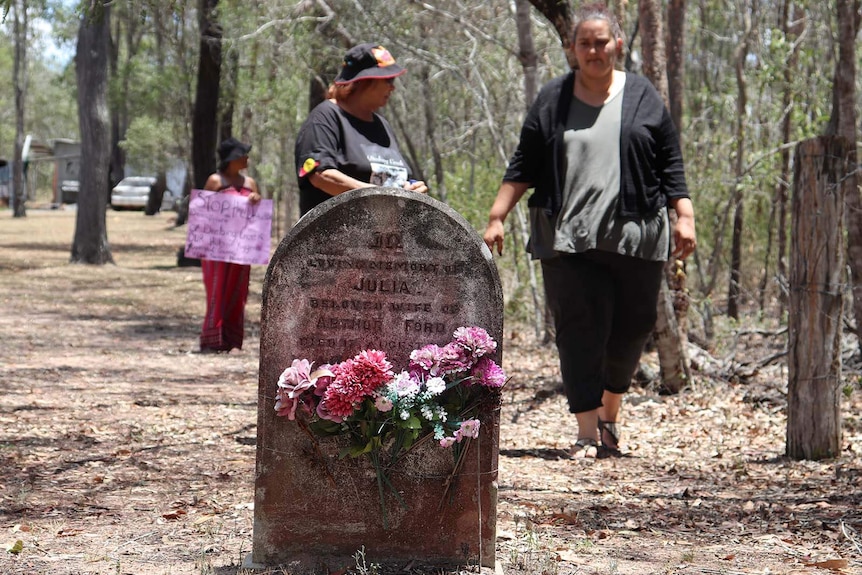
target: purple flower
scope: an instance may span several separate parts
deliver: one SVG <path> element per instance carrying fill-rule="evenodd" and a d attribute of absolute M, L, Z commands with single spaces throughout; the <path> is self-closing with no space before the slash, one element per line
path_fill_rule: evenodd
<path fill-rule="evenodd" d="M 503 386 L 506 379 L 505 374 L 501 367 L 497 365 L 494 361 L 487 357 L 482 357 L 471 370 L 471 384 L 479 385 L 491 388 L 499 388 Z"/>
<path fill-rule="evenodd" d="M 332 382 L 335 376 L 333 370 L 337 367 L 330 364 L 322 364 L 318 371 L 322 374 L 317 379 L 314 391 L 315 396 L 322 397 L 326 389 Z"/>

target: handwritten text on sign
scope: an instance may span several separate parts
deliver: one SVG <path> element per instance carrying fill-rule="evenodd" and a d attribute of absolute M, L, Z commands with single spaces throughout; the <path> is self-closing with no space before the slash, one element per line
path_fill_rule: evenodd
<path fill-rule="evenodd" d="M 271 223 L 273 207 L 272 200 L 263 200 L 253 205 L 245 196 L 201 190 L 192 190 L 189 206 L 188 231 L 185 253 L 188 257 L 244 264 L 267 264 L 269 260 Z"/>

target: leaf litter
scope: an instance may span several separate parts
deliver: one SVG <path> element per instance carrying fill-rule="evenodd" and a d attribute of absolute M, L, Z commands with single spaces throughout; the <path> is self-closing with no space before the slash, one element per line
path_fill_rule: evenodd
<path fill-rule="evenodd" d="M 241 563 L 252 546 L 260 296 L 265 268 L 253 266 L 243 351 L 218 356 L 194 354 L 204 301 L 199 268 L 176 268 L 176 250 L 184 241 L 184 228 L 173 228 L 170 213 L 147 217 L 135 212 L 108 212 L 108 227 L 116 266 L 91 267 L 67 264 L 75 217 L 72 211 L 31 209 L 23 220 L 0 214 L 0 335 L 0 525 L 6 550 L 0 556 L 0 572 L 7 574 L 243 574 Z M 842 457 L 833 460 L 796 462 L 785 457 L 787 372 L 782 359 L 766 361 L 787 341 L 778 326 L 765 323 L 726 328 L 709 352 L 692 345 L 693 382 L 679 395 L 663 396 L 653 384 L 635 386 L 625 400 L 622 423 L 624 457 L 583 464 L 565 456 L 575 437 L 574 419 L 562 397 L 554 349 L 536 343 L 525 326 L 505 326 L 504 366 L 511 379 L 505 388 L 500 437 L 497 562 L 502 573 L 565 574 L 739 574 L 862 573 L 862 393 L 854 352 L 845 356 Z M 655 353 L 643 356 L 647 371 L 657 372 Z M 401 572 L 418 570 L 411 562 Z"/>

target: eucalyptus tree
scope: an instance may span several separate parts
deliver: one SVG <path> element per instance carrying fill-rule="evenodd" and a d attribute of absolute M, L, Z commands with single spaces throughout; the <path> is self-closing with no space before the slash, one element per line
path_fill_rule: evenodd
<path fill-rule="evenodd" d="M 856 89 L 857 75 L 856 64 L 859 57 L 856 47 L 856 39 L 859 34 L 862 17 L 862 3 L 858 0 L 837 0 L 836 17 L 838 28 L 838 55 L 835 66 L 833 90 L 833 107 L 826 133 L 836 135 L 843 139 L 848 155 L 848 165 L 854 167 L 848 174 L 839 174 L 839 181 L 845 196 L 848 232 L 848 261 L 853 288 L 852 293 L 853 311 L 859 339 L 862 322 L 862 199 L 859 188 L 859 175 L 857 145 L 857 132 Z"/>
<path fill-rule="evenodd" d="M 16 133 L 15 138 L 13 165 L 12 191 L 10 198 L 14 217 L 26 217 L 25 203 L 26 193 L 24 178 L 23 148 L 25 136 L 24 131 L 24 110 L 25 94 L 27 90 L 27 55 L 28 5 L 27 0 L 14 0 L 12 7 L 14 43 L 13 83 Z"/>
<path fill-rule="evenodd" d="M 81 140 L 81 164 L 75 232 L 71 253 L 71 263 L 103 264 L 114 262 L 108 245 L 105 213 L 109 189 L 110 132 L 107 103 L 108 79 L 108 54 L 110 38 L 110 3 L 99 0 L 87 0 L 82 9 L 75 60 L 78 94 L 78 105 Z"/>
<path fill-rule="evenodd" d="M 739 319 L 739 303 L 741 284 L 741 266 L 742 238 L 744 222 L 744 197 L 743 188 L 744 167 L 747 151 L 748 81 L 746 75 L 746 62 L 749 56 L 749 49 L 754 32 L 752 21 L 756 19 L 758 12 L 758 0 L 745 0 L 745 4 L 740 12 L 742 30 L 739 34 L 733 57 L 737 91 L 736 101 L 735 138 L 735 147 L 733 159 L 733 222 L 731 248 L 730 278 L 728 292 L 727 315 L 733 319 Z"/>
<path fill-rule="evenodd" d="M 218 108 L 220 93 L 222 54 L 222 30 L 216 10 L 219 0 L 198 0 L 198 15 L 200 31 L 199 52 L 197 81 L 192 119 L 192 169 L 194 188 L 203 189 L 207 178 L 215 171 L 216 166 L 215 153 L 218 135 Z"/>
<path fill-rule="evenodd" d="M 666 44 L 668 95 L 668 101 L 670 113 L 681 139 L 683 138 L 683 115 L 685 95 L 685 48 L 686 0 L 670 0 L 667 7 L 667 23 Z"/>

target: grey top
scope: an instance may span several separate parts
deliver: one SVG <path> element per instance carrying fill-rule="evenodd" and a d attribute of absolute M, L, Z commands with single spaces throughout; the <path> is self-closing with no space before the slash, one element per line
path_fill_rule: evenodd
<path fill-rule="evenodd" d="M 600 106 L 595 108 L 573 97 L 568 115 L 564 139 L 567 163 L 562 207 L 555 220 L 542 208 L 531 208 L 531 236 L 528 248 L 534 259 L 554 258 L 560 253 L 579 253 L 594 249 L 613 252 L 652 261 L 664 261 L 668 260 L 669 244 L 667 210 L 663 208 L 657 214 L 644 218 L 621 218 L 618 207 L 620 184 L 620 130 L 622 114 L 622 90 Z"/>

